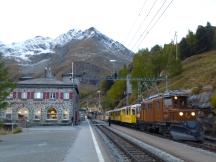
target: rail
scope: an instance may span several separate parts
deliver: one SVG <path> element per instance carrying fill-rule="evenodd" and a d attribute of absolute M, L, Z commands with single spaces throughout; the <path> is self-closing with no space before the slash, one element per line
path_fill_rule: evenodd
<path fill-rule="evenodd" d="M 106 126 L 97 124 L 98 123 L 94 123 L 95 126 L 100 129 L 101 132 L 108 137 L 108 139 L 126 155 L 130 161 L 137 162 L 162 162 L 164 161 L 160 159 L 146 150 L 145 150 L 139 146 L 133 143 L 127 139 L 107 128 Z"/>

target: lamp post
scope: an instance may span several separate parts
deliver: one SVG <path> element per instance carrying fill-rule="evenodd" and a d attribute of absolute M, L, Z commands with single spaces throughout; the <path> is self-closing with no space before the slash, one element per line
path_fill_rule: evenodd
<path fill-rule="evenodd" d="M 99 104 L 98 102 L 99 111 L 101 111 L 101 99 L 100 95 L 101 91 L 99 90 L 96 92 L 98 93 L 99 101 L 98 100 Z"/>
<path fill-rule="evenodd" d="M 111 59 L 110 62 L 112 62 L 113 66 L 112 72 L 114 76 L 115 70 L 115 64 L 116 60 L 115 59 Z"/>
<path fill-rule="evenodd" d="M 13 120 L 13 109 L 11 107 L 11 127 L 12 135 L 14 131 Z"/>

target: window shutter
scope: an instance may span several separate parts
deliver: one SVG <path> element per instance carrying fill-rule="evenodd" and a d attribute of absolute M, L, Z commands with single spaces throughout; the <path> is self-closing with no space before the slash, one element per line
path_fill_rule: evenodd
<path fill-rule="evenodd" d="M 13 98 L 16 99 L 16 92 L 13 92 Z"/>
<path fill-rule="evenodd" d="M 73 97 L 73 92 L 70 92 L 69 94 L 69 98 L 72 99 Z"/>
<path fill-rule="evenodd" d="M 46 99 L 47 99 L 51 98 L 49 96 L 49 92 L 46 92 Z"/>
<path fill-rule="evenodd" d="M 18 92 L 18 99 L 21 99 L 21 92 Z"/>
<path fill-rule="evenodd" d="M 27 99 L 30 99 L 31 97 L 31 92 L 27 92 Z"/>
<path fill-rule="evenodd" d="M 59 99 L 59 94 L 60 93 L 56 92 L 56 99 Z"/>
<path fill-rule="evenodd" d="M 43 92 L 43 99 L 46 99 L 46 92 Z"/>
<path fill-rule="evenodd" d="M 30 99 L 33 99 L 34 97 L 34 92 L 31 92 Z"/>
<path fill-rule="evenodd" d="M 60 96 L 62 100 L 63 98 L 63 93 L 61 91 L 61 96 Z"/>

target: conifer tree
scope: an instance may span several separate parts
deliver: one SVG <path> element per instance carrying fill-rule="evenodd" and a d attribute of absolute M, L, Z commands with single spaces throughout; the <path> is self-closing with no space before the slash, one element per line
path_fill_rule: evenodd
<path fill-rule="evenodd" d="M 7 99 L 7 97 L 15 87 L 15 84 L 10 81 L 9 82 L 9 78 L 7 70 L 2 59 L 1 54 L 0 57 L 0 110 L 5 108 L 7 105 L 6 97 Z"/>

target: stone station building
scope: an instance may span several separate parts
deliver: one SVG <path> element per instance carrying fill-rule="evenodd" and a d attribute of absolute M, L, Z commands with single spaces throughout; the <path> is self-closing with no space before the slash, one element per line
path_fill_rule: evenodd
<path fill-rule="evenodd" d="M 21 125 L 26 126 L 26 124 L 35 125 L 64 125 L 71 124 L 71 119 L 73 115 L 74 122 L 78 120 L 79 116 L 78 117 L 79 105 L 79 94 L 78 85 L 72 82 L 70 78 L 65 77 L 62 81 L 55 79 L 51 73 L 50 69 L 45 70 L 45 78 L 29 79 L 25 78 L 17 83 L 16 90 L 15 88 L 8 98 L 9 105 L 7 109 L 1 113 L 1 118 L 7 121 L 12 121 L 20 124 Z"/>

